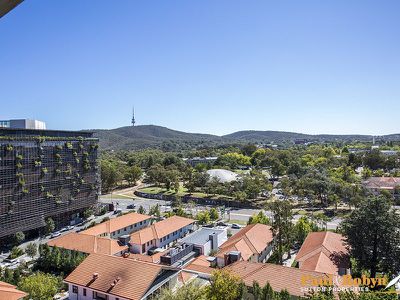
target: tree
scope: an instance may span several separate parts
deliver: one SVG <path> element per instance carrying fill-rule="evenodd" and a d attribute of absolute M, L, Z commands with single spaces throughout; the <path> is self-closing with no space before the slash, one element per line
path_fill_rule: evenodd
<path fill-rule="evenodd" d="M 146 211 L 142 205 L 140 205 L 137 212 L 140 214 L 146 214 Z"/>
<path fill-rule="evenodd" d="M 29 243 L 26 248 L 25 251 L 28 256 L 32 258 L 37 254 L 37 247 L 35 243 Z"/>
<path fill-rule="evenodd" d="M 207 299 L 205 293 L 206 293 L 205 288 L 195 281 L 193 281 L 189 283 L 182 286 L 182 287 L 175 291 L 168 288 L 163 289 L 160 294 L 157 298 L 159 300 L 205 300 Z"/>
<path fill-rule="evenodd" d="M 19 231 L 14 234 L 14 245 L 20 245 L 25 239 L 25 234 L 21 231 Z"/>
<path fill-rule="evenodd" d="M 303 243 L 309 233 L 313 231 L 313 229 L 316 229 L 312 222 L 305 216 L 302 216 L 297 222 L 295 226 L 294 227 L 295 237 L 295 241 L 300 245 Z"/>
<path fill-rule="evenodd" d="M 375 277 L 378 271 L 387 272 L 394 274 L 400 273 L 400 232 L 398 229 L 400 226 L 400 218 L 392 208 L 389 200 L 381 196 L 379 197 L 371 197 L 363 200 L 359 206 L 353 211 L 349 217 L 345 219 L 341 226 L 351 252 L 351 256 L 355 258 L 359 266 L 370 271 L 371 277 Z"/>
<path fill-rule="evenodd" d="M 284 262 L 282 257 L 286 248 L 288 254 L 288 258 L 290 258 L 290 249 L 292 245 L 293 239 L 292 230 L 293 226 L 292 221 L 292 217 L 291 204 L 286 200 L 284 201 L 276 201 L 271 204 L 270 207 L 273 214 L 273 220 L 271 225 L 273 234 L 276 239 L 277 245 L 277 249 L 278 263 L 281 264 Z"/>
<path fill-rule="evenodd" d="M 259 213 L 254 215 L 250 217 L 248 221 L 248 225 L 253 224 L 258 224 L 256 223 L 268 225 L 270 224 L 270 219 L 262 212 L 264 211 L 260 211 Z"/>
<path fill-rule="evenodd" d="M 84 219 L 88 219 L 89 217 L 93 215 L 93 210 L 89 208 L 87 208 L 83 213 L 83 215 Z"/>
<path fill-rule="evenodd" d="M 60 284 L 58 278 L 53 275 L 39 272 L 34 274 L 27 277 L 22 278 L 19 285 L 20 289 L 28 293 L 30 298 L 34 300 L 52 300 L 54 296 L 57 292 Z"/>
<path fill-rule="evenodd" d="M 196 220 L 197 219 L 199 224 L 203 225 L 204 224 L 208 224 L 210 221 L 210 214 L 207 210 L 199 212 L 196 216 Z"/>
<path fill-rule="evenodd" d="M 215 208 L 211 208 L 209 212 L 210 218 L 213 222 L 214 221 L 219 219 L 219 214 L 217 209 Z"/>
<path fill-rule="evenodd" d="M 233 274 L 226 270 L 218 270 L 213 272 L 212 276 L 210 280 L 210 284 L 207 288 L 207 299 L 214 300 L 235 300 L 240 299 L 241 293 L 242 293 L 241 280 L 238 276 Z"/>
<path fill-rule="evenodd" d="M 53 219 L 51 218 L 47 218 L 45 222 L 46 224 L 46 233 L 48 234 L 54 231 L 55 227 L 55 223 Z"/>
<path fill-rule="evenodd" d="M 101 171 L 101 176 L 102 186 L 103 190 L 108 191 L 113 189 L 116 187 L 117 183 L 121 181 L 123 176 L 121 171 L 116 162 L 109 160 L 103 159 L 100 161 Z"/>
<path fill-rule="evenodd" d="M 160 208 L 159 204 L 157 204 L 155 205 L 151 207 L 150 206 L 149 215 L 153 215 L 157 217 L 160 217 L 161 213 L 160 212 Z"/>
<path fill-rule="evenodd" d="M 140 167 L 135 165 L 134 166 L 130 166 L 125 169 L 124 175 L 124 179 L 130 184 L 134 183 L 135 185 L 136 183 L 136 181 L 140 179 L 142 175 L 142 171 Z"/>

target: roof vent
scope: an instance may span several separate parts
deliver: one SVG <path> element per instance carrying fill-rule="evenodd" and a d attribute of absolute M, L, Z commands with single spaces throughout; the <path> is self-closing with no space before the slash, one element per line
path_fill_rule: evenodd
<path fill-rule="evenodd" d="M 97 273 L 93 273 L 93 280 L 96 280 L 99 276 L 99 274 Z"/>

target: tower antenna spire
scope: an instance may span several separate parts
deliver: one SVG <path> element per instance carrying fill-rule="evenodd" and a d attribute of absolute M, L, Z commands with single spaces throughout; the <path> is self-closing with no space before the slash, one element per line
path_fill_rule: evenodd
<path fill-rule="evenodd" d="M 133 105 L 132 116 L 132 121 L 131 119 L 132 126 L 135 126 L 136 121 L 135 120 L 135 114 L 134 107 Z"/>

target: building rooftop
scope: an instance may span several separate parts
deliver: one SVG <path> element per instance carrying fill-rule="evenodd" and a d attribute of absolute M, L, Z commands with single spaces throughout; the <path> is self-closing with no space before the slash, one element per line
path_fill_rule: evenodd
<path fill-rule="evenodd" d="M 65 136 L 74 137 L 83 137 L 90 138 L 93 136 L 93 132 L 89 131 L 74 131 L 60 130 L 38 129 L 26 129 L 10 128 L 0 127 L 0 136 L 15 136 L 19 137 L 22 136 L 27 136 L 62 137 L 67 137 Z"/>
<path fill-rule="evenodd" d="M 202 245 L 206 244 L 209 240 L 209 236 L 212 234 L 218 234 L 222 233 L 228 229 L 224 228 L 226 229 L 212 228 L 203 227 L 180 240 L 182 241 L 180 242 L 191 244 Z"/>
<path fill-rule="evenodd" d="M 123 246 L 116 240 L 108 238 L 95 236 L 82 233 L 76 233 L 72 232 L 52 240 L 47 243 L 50 246 L 55 246 L 61 248 L 87 253 L 89 254 L 94 253 L 110 255 L 113 255 L 122 251 L 128 250 L 128 246 Z"/>
<path fill-rule="evenodd" d="M 296 256 L 296 261 L 301 262 L 300 268 L 304 270 L 316 271 L 331 274 L 338 274 L 339 268 L 349 268 L 349 255 L 343 235 L 327 231 L 325 232 L 313 232 L 308 235 L 298 253 Z"/>
<path fill-rule="evenodd" d="M 131 259 L 127 259 L 120 257 L 95 254 L 91 254 L 68 276 L 66 277 L 65 282 L 72 284 L 88 287 L 97 291 L 126 299 L 135 300 L 142 299 L 146 294 L 155 284 L 160 282 L 166 272 L 174 273 L 177 269 L 151 263 L 142 262 Z"/>
<path fill-rule="evenodd" d="M 238 175 L 235 173 L 231 171 L 223 169 L 213 169 L 209 170 L 205 173 L 209 174 L 210 178 L 215 178 L 218 180 L 222 183 L 234 181 L 236 180 Z"/>
<path fill-rule="evenodd" d="M 267 225 L 261 224 L 251 224 L 243 228 L 237 233 L 228 239 L 225 243 L 220 246 L 220 249 L 217 254 L 218 257 L 224 257 L 225 254 L 232 251 L 239 251 L 243 260 L 247 260 L 254 254 L 259 254 L 273 241 L 273 237 L 271 227 Z"/>
<path fill-rule="evenodd" d="M 363 184 L 366 188 L 373 189 L 381 189 L 394 190 L 398 185 L 400 188 L 400 177 L 371 177 L 369 178 L 363 182 Z"/>
<path fill-rule="evenodd" d="M 204 256 L 206 255 L 201 255 L 189 263 L 184 269 L 185 270 L 189 272 L 207 274 L 211 275 L 216 269 L 211 267 L 211 261 L 209 260 L 215 259 L 214 257 Z"/>
<path fill-rule="evenodd" d="M 324 273 L 308 271 L 269 263 L 255 263 L 244 261 L 238 261 L 224 268 L 225 269 L 239 276 L 247 286 L 252 286 L 254 281 L 258 282 L 261 287 L 268 283 L 271 285 L 272 289 L 276 292 L 283 290 L 287 290 L 290 295 L 302 297 L 309 292 L 302 291 L 302 289 L 307 286 L 302 285 L 302 279 L 306 276 L 311 276 L 314 278 L 328 278 L 328 275 L 324 274 Z"/>
<path fill-rule="evenodd" d="M 136 213 L 129 213 L 109 220 L 105 222 L 95 225 L 95 226 L 85 230 L 81 233 L 92 235 L 110 234 L 110 233 L 124 228 L 136 223 L 147 220 L 152 218 L 150 216 Z"/>
<path fill-rule="evenodd" d="M 138 231 L 131 234 L 131 244 L 143 244 L 152 240 L 161 238 L 195 222 L 195 220 L 178 216 L 173 216 L 159 222 L 155 223 L 150 226 Z"/>
<path fill-rule="evenodd" d="M 5 282 L 0 281 L 0 300 L 18 300 L 23 298 L 27 296 L 28 294 L 24 292 L 17 289 L 16 286 L 9 284 Z"/>

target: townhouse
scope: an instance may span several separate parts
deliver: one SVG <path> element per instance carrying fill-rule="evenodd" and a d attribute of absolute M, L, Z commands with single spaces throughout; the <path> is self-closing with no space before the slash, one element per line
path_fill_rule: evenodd
<path fill-rule="evenodd" d="M 225 266 L 235 261 L 240 260 L 255 262 L 266 262 L 272 254 L 274 245 L 274 239 L 271 228 L 270 226 L 262 224 L 251 224 L 243 228 L 237 233 L 231 237 L 224 243 L 221 246 L 216 256 L 217 258 L 217 265 L 221 267 Z"/>
<path fill-rule="evenodd" d="M 135 232 L 130 235 L 130 240 L 131 252 L 137 254 L 147 254 L 149 250 L 154 249 L 167 249 L 170 245 L 186 235 L 193 230 L 195 220 L 178 216 L 173 216 L 171 217 L 156 223 L 139 231 Z"/>
<path fill-rule="evenodd" d="M 50 247 L 55 247 L 67 249 L 72 251 L 76 251 L 87 254 L 95 253 L 100 254 L 122 256 L 125 252 L 129 252 L 129 248 L 128 245 L 124 245 L 117 240 L 80 233 L 71 232 L 65 235 L 59 237 L 55 239 L 51 240 L 47 243 Z"/>
<path fill-rule="evenodd" d="M 124 235 L 128 235 L 132 233 L 142 229 L 150 225 L 152 219 L 150 216 L 136 213 L 129 213 L 109 220 L 96 225 L 81 232 L 85 234 L 116 239 Z"/>
<path fill-rule="evenodd" d="M 5 282 L 0 281 L 0 299 L 3 300 L 19 300 L 24 298 L 24 297 L 28 296 L 28 294 L 24 292 L 17 289 L 16 286 L 9 284 Z"/>
<path fill-rule="evenodd" d="M 326 231 L 324 232 L 313 232 L 309 233 L 298 253 L 295 259 L 298 264 L 299 269 L 304 270 L 315 271 L 329 274 L 340 275 L 350 274 L 350 261 L 349 254 L 344 237 L 342 235 L 332 232 Z"/>
<path fill-rule="evenodd" d="M 90 300 L 94 299 L 101 300 L 140 300 L 151 299 L 157 295 L 162 288 L 166 288 L 173 289 L 177 284 L 179 269 L 169 267 L 161 265 L 113 256 L 96 254 L 91 254 L 70 274 L 63 280 L 68 284 L 69 300 Z"/>

